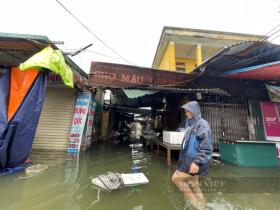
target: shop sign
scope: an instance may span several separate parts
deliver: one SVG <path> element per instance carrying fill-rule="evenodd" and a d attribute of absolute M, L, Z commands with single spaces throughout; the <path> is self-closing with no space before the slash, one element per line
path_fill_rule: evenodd
<path fill-rule="evenodd" d="M 52 72 L 49 72 L 47 79 L 47 83 L 48 81 L 47 85 L 50 87 L 65 86 L 60 76 L 61 75 L 56 74 Z"/>
<path fill-rule="evenodd" d="M 92 137 L 92 132 L 94 119 L 94 115 L 96 108 L 96 100 L 97 99 L 93 98 L 91 104 L 88 116 L 87 125 L 87 129 L 86 136 L 87 142 L 90 142 Z"/>
<path fill-rule="evenodd" d="M 261 102 L 261 107 L 263 119 L 264 128 L 266 139 L 267 140 L 280 141 L 280 103 L 265 102 Z"/>
<path fill-rule="evenodd" d="M 91 67 L 90 75 L 90 79 L 93 85 L 98 85 L 112 87 L 137 87 L 142 86 L 161 85 L 176 86 L 176 87 L 180 86 L 184 86 L 195 79 L 197 77 L 192 74 L 181 73 L 174 71 L 165 71 L 147 68 L 132 66 L 116 64 L 108 64 L 104 63 L 92 62 Z"/>
<path fill-rule="evenodd" d="M 71 131 L 69 139 L 68 148 L 68 153 L 78 153 L 80 150 L 81 143 L 85 127 L 86 121 L 88 115 L 91 98 L 91 93 L 82 93 L 78 96 L 76 104 L 74 115 L 72 123 Z"/>

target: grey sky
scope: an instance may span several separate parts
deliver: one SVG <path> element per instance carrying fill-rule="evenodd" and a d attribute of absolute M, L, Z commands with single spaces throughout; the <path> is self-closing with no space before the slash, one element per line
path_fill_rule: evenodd
<path fill-rule="evenodd" d="M 150 67 L 153 59 L 163 26 L 171 26 L 202 29 L 219 30 L 223 31 L 247 33 L 264 35 L 275 26 L 280 23 L 280 0 L 274 0 L 201 0 L 129 0 L 59 0 L 65 6 L 99 37 L 120 54 L 135 65 L 145 66 Z M 120 63 L 126 63 L 97 40 L 59 5 L 55 0 L 27 0 L 23 1 L 19 0 L 2 0 L 0 16 L 1 20 L 1 32 L 22 33 L 44 35 L 55 41 L 64 41 L 64 45 L 59 47 L 63 50 L 68 50 L 77 49 L 93 42 L 93 46 L 86 51 L 74 57 L 73 60 L 78 64 L 88 73 L 91 60 Z M 272 42 L 280 43 L 279 38 Z"/>

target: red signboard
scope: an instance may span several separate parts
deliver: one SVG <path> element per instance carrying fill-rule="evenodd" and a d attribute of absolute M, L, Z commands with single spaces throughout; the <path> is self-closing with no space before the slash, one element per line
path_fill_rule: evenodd
<path fill-rule="evenodd" d="M 280 112 L 280 103 L 265 102 L 261 102 L 261 107 L 263 119 L 264 127 L 266 138 L 268 140 L 280 141 L 280 116 L 279 118 Z"/>
<path fill-rule="evenodd" d="M 154 86 L 181 87 L 184 87 L 196 78 L 194 74 L 181 73 L 174 71 L 166 71 L 127 65 L 116 64 L 96 62 L 92 62 L 91 64 L 90 79 L 91 85 L 95 86 L 114 87 L 136 87 L 143 86 L 141 87 Z"/>

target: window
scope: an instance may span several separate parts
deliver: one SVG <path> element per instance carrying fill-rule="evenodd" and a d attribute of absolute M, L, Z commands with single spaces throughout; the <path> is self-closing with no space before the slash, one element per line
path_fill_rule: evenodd
<path fill-rule="evenodd" d="M 176 71 L 185 72 L 185 62 L 176 62 Z"/>

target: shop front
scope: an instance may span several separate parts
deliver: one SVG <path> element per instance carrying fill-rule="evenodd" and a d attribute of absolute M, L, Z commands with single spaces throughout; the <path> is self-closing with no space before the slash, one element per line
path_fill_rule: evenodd
<path fill-rule="evenodd" d="M 280 76 L 279 71 L 280 67 L 279 60 L 279 53 L 271 53 L 271 49 L 276 49 L 280 46 L 269 42 L 242 42 L 223 49 L 218 53 L 197 67 L 194 72 L 206 74 L 209 78 L 212 76 L 219 78 L 218 79 L 206 81 L 206 78 L 202 78 L 200 82 L 210 86 L 215 85 L 226 90 L 232 95 L 233 99 L 240 99 L 238 103 L 245 107 L 244 112 L 235 111 L 231 114 L 230 121 L 234 118 L 235 113 L 247 123 L 239 125 L 247 125 L 248 135 L 237 135 L 232 138 L 230 134 L 221 137 L 220 147 L 221 159 L 234 164 L 245 166 L 277 166 L 277 155 L 279 158 L 279 133 L 280 127 L 278 122 L 279 114 L 278 108 L 279 98 L 276 93 L 279 93 L 279 82 Z M 224 130 L 233 130 L 239 127 L 233 127 L 229 129 Z"/>
<path fill-rule="evenodd" d="M 53 149 L 66 150 L 68 143 L 73 117 L 77 95 L 85 90 L 84 86 L 87 76 L 77 65 L 54 46 L 48 38 L 44 36 L 27 35 L 17 34 L 0 34 L 0 99 L 1 103 L 0 112 L 0 168 L 13 167 L 25 161 L 28 157 L 32 149 Z"/>

